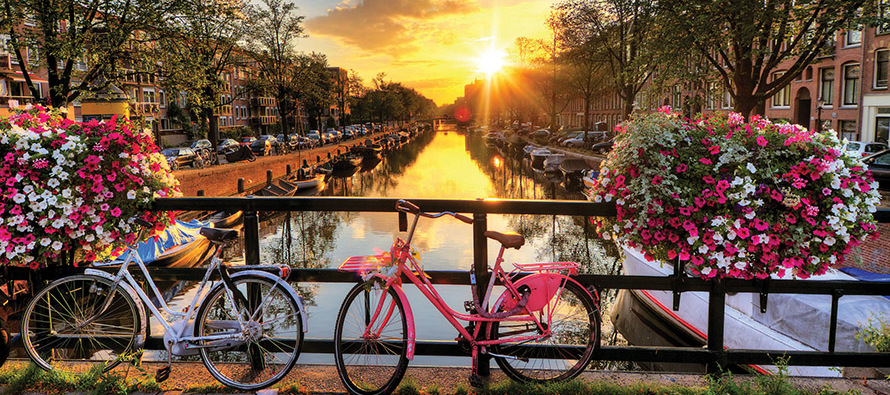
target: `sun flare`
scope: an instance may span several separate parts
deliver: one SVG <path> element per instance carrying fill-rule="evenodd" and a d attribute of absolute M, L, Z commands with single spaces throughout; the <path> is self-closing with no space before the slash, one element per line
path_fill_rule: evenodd
<path fill-rule="evenodd" d="M 477 62 L 477 70 L 489 76 L 493 74 L 501 71 L 506 64 L 506 53 L 499 50 L 489 50 L 479 55 Z"/>

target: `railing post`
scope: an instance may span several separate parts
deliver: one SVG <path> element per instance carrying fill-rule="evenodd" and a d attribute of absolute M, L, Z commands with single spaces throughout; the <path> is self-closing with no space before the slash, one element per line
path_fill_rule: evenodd
<path fill-rule="evenodd" d="M 245 263 L 248 265 L 254 265 L 259 264 L 260 257 L 259 246 L 259 218 L 254 206 L 251 201 L 243 215 L 243 234 L 245 257 Z"/>
<path fill-rule="evenodd" d="M 267 185 L 271 185 L 273 180 L 273 175 L 272 170 L 266 170 L 266 183 Z"/>
<path fill-rule="evenodd" d="M 485 304 L 484 298 L 489 280 L 488 255 L 487 248 L 487 239 L 484 234 L 487 230 L 487 215 L 484 213 L 475 213 L 473 217 L 474 264 L 473 268 L 477 283 L 477 291 L 480 302 Z M 487 379 L 490 375 L 490 357 L 486 354 L 478 354 L 478 374 Z"/>
<path fill-rule="evenodd" d="M 718 373 L 721 368 L 726 369 L 727 360 L 724 348 L 725 295 L 725 280 L 718 278 L 714 278 L 711 282 L 709 294 L 709 302 L 707 343 L 707 347 L 713 360 L 707 364 L 707 371 L 709 374 Z"/>
<path fill-rule="evenodd" d="M 237 191 L 239 194 L 244 192 L 245 190 L 245 182 L 244 178 L 238 178 L 237 183 Z"/>

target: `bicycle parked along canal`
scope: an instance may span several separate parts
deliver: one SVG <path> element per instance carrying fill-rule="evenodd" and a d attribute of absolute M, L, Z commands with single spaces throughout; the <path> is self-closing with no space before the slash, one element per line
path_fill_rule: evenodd
<path fill-rule="evenodd" d="M 473 300 L 463 303 L 467 313 L 460 313 L 448 307 L 425 273 L 411 244 L 420 217 L 435 218 L 450 215 L 466 223 L 472 223 L 473 219 L 452 212 L 424 213 L 412 202 L 398 200 L 396 208 L 400 215 L 415 214 L 407 239 L 397 238 L 389 251 L 378 255 L 350 257 L 338 269 L 360 274 L 364 280 L 348 293 L 340 309 L 335 326 L 335 358 L 340 378 L 350 392 L 365 395 L 390 393 L 397 387 L 415 353 L 415 325 L 411 306 L 402 288 L 403 276 L 413 283 L 459 333 L 457 341 L 470 352 L 472 359 L 471 385 L 480 386 L 483 380 L 478 373 L 480 355 L 489 354 L 510 378 L 520 381 L 545 382 L 564 380 L 575 377 L 585 368 L 600 345 L 600 317 L 597 291 L 590 292 L 570 276 L 578 273 L 579 264 L 572 262 L 514 264 L 516 269 L 508 273 L 502 267 L 504 251 L 509 248 L 519 249 L 524 243 L 523 235 L 488 231 L 484 235 L 502 244 L 483 298 L 478 298 L 475 275 L 470 273 Z M 497 280 L 505 289 L 492 305 L 488 303 Z M 470 322 L 465 327 L 460 321 Z"/>
<path fill-rule="evenodd" d="M 36 364 L 45 370 L 64 370 L 80 375 L 100 362 L 106 371 L 121 363 L 122 356 L 140 350 L 149 332 L 146 306 L 164 328 L 168 364 L 157 372 L 158 382 L 166 379 L 172 367 L 172 356 L 200 355 L 208 371 L 223 384 L 242 390 L 255 390 L 274 384 L 288 373 L 298 359 L 307 325 L 302 300 L 286 281 L 290 269 L 286 266 L 257 266 L 229 267 L 219 259 L 220 251 L 237 239 L 238 231 L 230 229 L 201 228 L 200 233 L 217 246 L 206 272 L 191 303 L 182 312 L 172 310 L 166 303 L 137 252 L 135 244 L 128 246 L 123 263 L 97 262 L 80 274 L 59 279 L 37 293 L 24 311 L 21 333 L 26 352 Z M 162 313 L 128 270 L 132 263 L 139 267 L 158 304 L 166 314 Z M 96 268 L 121 264 L 115 275 Z M 137 240 L 141 240 L 150 222 L 135 220 L 143 227 Z M 221 280 L 209 282 L 215 271 Z"/>

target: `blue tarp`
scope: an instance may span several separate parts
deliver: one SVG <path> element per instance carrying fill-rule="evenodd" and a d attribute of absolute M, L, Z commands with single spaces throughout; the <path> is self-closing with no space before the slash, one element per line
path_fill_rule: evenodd
<path fill-rule="evenodd" d="M 175 226 L 168 226 L 163 234 L 159 235 L 158 238 L 151 238 L 140 243 L 137 250 L 144 263 L 148 263 L 153 261 L 166 251 L 177 246 L 191 242 L 203 237 L 199 234 L 201 227 L 212 227 L 211 223 L 194 220 L 187 222 L 176 220 Z M 115 260 L 122 263 L 123 259 L 120 257 Z"/>
<path fill-rule="evenodd" d="M 871 281 L 890 282 L 890 274 L 883 274 L 870 272 L 862 269 L 850 267 L 839 268 L 839 270 L 860 280 L 865 281 Z"/>

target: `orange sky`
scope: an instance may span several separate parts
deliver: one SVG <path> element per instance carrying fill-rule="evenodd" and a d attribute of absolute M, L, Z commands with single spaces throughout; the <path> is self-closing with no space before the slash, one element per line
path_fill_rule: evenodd
<path fill-rule="evenodd" d="M 463 94 L 464 85 L 484 76 L 479 67 L 477 60 L 489 49 L 508 51 L 517 37 L 542 37 L 548 35 L 545 23 L 552 1 L 507 0 L 296 0 L 300 14 L 306 16 L 305 26 L 308 37 L 299 42 L 298 49 L 305 52 L 316 51 L 326 54 L 331 65 L 356 70 L 368 86 L 378 72 L 385 72 L 392 81 L 400 82 L 417 90 L 440 105 L 452 102 Z"/>

